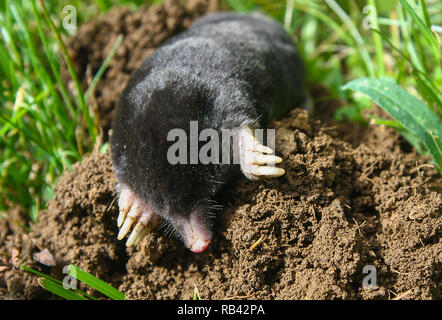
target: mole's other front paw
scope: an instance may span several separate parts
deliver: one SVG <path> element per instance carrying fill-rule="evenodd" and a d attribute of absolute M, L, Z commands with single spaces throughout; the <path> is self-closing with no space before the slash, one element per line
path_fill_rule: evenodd
<path fill-rule="evenodd" d="M 284 169 L 276 167 L 274 165 L 282 162 L 281 158 L 275 155 L 271 155 L 274 151 L 270 148 L 260 143 L 253 133 L 252 129 L 248 128 L 240 129 L 239 143 L 240 159 L 241 170 L 246 177 L 253 180 L 278 177 L 284 175 L 285 171 Z"/>
<path fill-rule="evenodd" d="M 160 221 L 160 217 L 156 214 L 153 211 L 147 204 L 134 193 L 130 187 L 124 184 L 119 184 L 119 208 L 120 212 L 118 217 L 117 224 L 120 229 L 118 236 L 118 240 L 122 240 L 129 232 L 134 224 L 135 225 L 126 243 L 127 246 L 137 245 L 147 234 L 149 232 L 158 225 Z"/>

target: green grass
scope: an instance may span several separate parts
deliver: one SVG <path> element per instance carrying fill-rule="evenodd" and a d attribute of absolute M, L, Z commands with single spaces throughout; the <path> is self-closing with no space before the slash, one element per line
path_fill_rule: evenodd
<path fill-rule="evenodd" d="M 195 283 L 194 288 L 193 300 L 202 300 L 200 296 L 199 291 L 196 285 Z"/>
<path fill-rule="evenodd" d="M 442 2 L 435 0 L 364 1 L 360 0 L 223 0 L 236 10 L 243 12 L 260 9 L 281 22 L 294 37 L 307 68 L 309 83 L 322 83 L 331 90 L 330 100 L 337 97 L 346 101 L 346 107 L 340 109 L 335 115 L 337 119 L 345 118 L 362 123 L 368 122 L 360 113 L 376 102 L 392 116 L 393 120 L 372 118 L 372 122 L 393 127 L 423 153 L 432 155 L 436 164 L 441 165 L 440 121 L 442 113 L 442 73 L 440 51 L 442 16 Z M 4 0 L 0 5 L 0 212 L 17 205 L 27 211 L 34 220 L 53 193 L 53 187 L 62 172 L 69 169 L 95 146 L 98 135 L 96 118 L 89 107 L 88 97 L 105 69 L 106 63 L 94 79 L 92 87 L 83 91 L 66 54 L 63 40 L 73 32 L 61 27 L 64 5 L 75 5 L 79 24 L 116 5 L 130 5 L 134 8 L 143 3 L 149 5 L 157 1 L 97 0 L 45 1 L 45 9 L 40 0 Z M 379 81 L 392 81 L 391 90 L 402 90 L 394 99 L 386 101 L 375 88 Z M 60 77 L 61 59 L 66 61 L 77 92 L 71 95 Z M 355 79 L 366 79 L 364 88 L 355 86 Z M 407 107 L 406 100 L 415 102 L 416 111 Z M 373 29 L 366 28 L 367 21 Z"/>
<path fill-rule="evenodd" d="M 76 280 L 83 282 L 86 285 L 98 291 L 111 300 L 125 300 L 126 298 L 124 294 L 103 281 L 99 279 L 87 272 L 71 264 L 68 266 L 67 271 L 70 278 L 63 282 L 43 273 L 23 265 L 22 269 L 42 277 L 37 280 L 41 286 L 48 291 L 58 296 L 67 300 L 98 300 L 98 299 L 77 288 L 77 284 Z"/>
<path fill-rule="evenodd" d="M 4 79 L 0 85 L 0 122 L 1 126 L 0 137 L 0 151 L 2 160 L 0 164 L 0 189 L 2 196 L 0 200 L 0 209 L 6 210 L 8 206 L 16 204 L 29 211 L 34 220 L 38 211 L 52 194 L 52 188 L 58 176 L 82 158 L 84 151 L 89 150 L 95 141 L 98 131 L 92 115 L 86 103 L 82 90 L 69 59 L 66 62 L 75 81 L 78 94 L 71 96 L 60 76 L 60 56 L 67 57 L 61 36 L 62 28 L 57 28 L 49 15 L 54 16 L 54 7 L 42 7 L 42 2 L 8 0 L 3 3 L 4 7 L 0 12 L 1 41 L 0 46 L 0 77 Z"/>
<path fill-rule="evenodd" d="M 30 213 L 31 219 L 36 220 L 39 211 L 53 194 L 53 187 L 61 173 L 66 169 L 70 170 L 73 163 L 81 160 L 84 153 L 92 149 L 99 132 L 98 126 L 87 100 L 116 50 L 122 39 L 118 39 L 113 49 L 93 80 L 88 90 L 84 93 L 67 52 L 63 39 L 70 33 L 62 27 L 63 7 L 55 2 L 31 0 L 6 0 L 0 8 L 0 76 L 3 80 L 0 84 L 0 152 L 2 160 L 0 164 L 0 211 L 6 211 L 11 206 L 18 205 Z M 75 86 L 75 94 L 70 94 L 60 75 L 61 58 L 65 62 Z M 73 1 L 74 4 L 88 12 L 85 2 Z"/>

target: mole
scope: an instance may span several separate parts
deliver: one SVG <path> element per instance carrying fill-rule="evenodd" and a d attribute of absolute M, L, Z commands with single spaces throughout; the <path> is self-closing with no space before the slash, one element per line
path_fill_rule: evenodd
<path fill-rule="evenodd" d="M 220 205 L 213 199 L 221 187 L 242 173 L 251 180 L 279 177 L 285 173 L 283 169 L 275 166 L 283 160 L 274 154 L 274 150 L 256 137 L 255 132 L 260 128 L 265 128 L 271 120 L 282 118 L 291 110 L 306 101 L 305 78 L 305 69 L 292 39 L 278 22 L 258 12 L 248 13 L 219 12 L 207 14 L 196 20 L 188 29 L 173 37 L 155 50 L 132 75 L 117 104 L 111 139 L 111 150 L 113 169 L 116 177 L 119 211 L 117 222 L 119 229 L 118 240 L 129 234 L 126 245 L 131 246 L 137 244 L 154 228 L 163 226 L 165 231 L 181 239 L 186 247 L 196 253 L 204 251 L 212 240 L 214 224 Z M 217 132 L 221 137 L 224 132 L 234 132 L 227 141 L 234 151 L 221 162 L 215 154 L 216 149 L 227 144 L 214 141 Z M 208 156 L 215 161 L 202 161 L 193 157 L 188 162 L 192 147 L 198 147 L 210 139 L 214 144 Z M 172 149 L 182 151 L 178 161 L 171 159 L 171 149 L 177 142 L 178 132 L 191 138 L 190 145 Z M 192 126 L 201 134 L 192 138 Z"/>

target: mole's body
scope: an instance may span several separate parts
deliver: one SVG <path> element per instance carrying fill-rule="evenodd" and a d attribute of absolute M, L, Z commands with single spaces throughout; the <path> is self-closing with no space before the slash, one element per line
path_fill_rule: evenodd
<path fill-rule="evenodd" d="M 259 14 L 246 15 L 230 13 L 217 13 L 207 15 L 199 19 L 186 31 L 173 38 L 155 51 L 133 75 L 121 96 L 114 121 L 111 144 L 113 164 L 118 183 L 120 214 L 118 221 L 120 229 L 119 239 L 123 238 L 135 223 L 134 229 L 128 239 L 128 245 L 139 242 L 149 230 L 163 217 L 191 251 L 200 252 L 206 248 L 212 238 L 211 229 L 213 202 L 212 198 L 222 185 L 241 171 L 250 179 L 281 176 L 285 171 L 272 165 L 281 161 L 279 157 L 269 155 L 272 151 L 257 142 L 252 135 L 253 129 L 265 126 L 269 120 L 282 117 L 297 105 L 303 97 L 304 79 L 304 68 L 291 39 L 279 24 Z M 172 129 L 181 129 L 189 135 L 191 121 L 198 123 L 198 131 L 209 128 L 221 133 L 225 129 L 237 129 L 244 144 L 240 146 L 240 164 L 172 164 L 168 156 L 168 150 L 174 142 L 167 139 Z"/>

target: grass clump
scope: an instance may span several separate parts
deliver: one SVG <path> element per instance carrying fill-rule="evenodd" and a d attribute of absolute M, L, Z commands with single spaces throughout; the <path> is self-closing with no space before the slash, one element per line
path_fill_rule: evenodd
<path fill-rule="evenodd" d="M 29 212 L 32 220 L 36 220 L 38 212 L 52 195 L 52 189 L 57 179 L 65 169 L 70 170 L 73 163 L 80 161 L 85 153 L 92 149 L 99 135 L 99 129 L 97 120 L 88 104 L 88 99 L 122 41 L 122 37 L 118 38 L 113 48 L 85 93 L 77 76 L 63 40 L 72 30 L 63 28 L 64 8 L 51 1 L 33 0 L 6 0 L 0 7 L 0 76 L 3 80 L 0 84 L 0 152 L 1 156 L 0 169 L 0 211 L 7 211 L 9 207 L 17 205 Z M 61 63 L 66 65 L 75 86 L 75 94 L 69 92 L 60 74 Z M 89 4 L 73 1 L 80 9 Z"/>
<path fill-rule="evenodd" d="M 0 76 L 3 80 L 0 84 L 0 151 L 2 160 L 0 164 L 0 210 L 5 210 L 12 205 L 18 205 L 30 211 L 31 217 L 35 219 L 38 211 L 52 194 L 52 187 L 63 170 L 71 168 L 72 164 L 80 160 L 84 152 L 94 144 L 98 134 L 97 126 L 93 123 L 92 114 L 86 104 L 83 93 L 70 61 L 66 60 L 76 84 L 78 94 L 73 97 L 69 93 L 60 76 L 60 45 L 63 45 L 61 22 L 52 20 L 57 17 L 54 6 L 44 7 L 42 1 L 6 0 L 0 11 Z"/>

